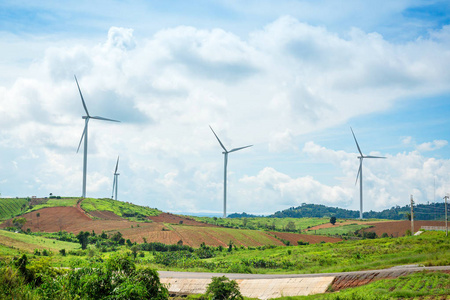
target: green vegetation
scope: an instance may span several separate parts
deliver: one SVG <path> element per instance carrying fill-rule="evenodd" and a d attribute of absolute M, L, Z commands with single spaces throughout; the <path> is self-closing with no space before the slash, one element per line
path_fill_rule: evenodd
<path fill-rule="evenodd" d="M 282 218 L 291 217 L 295 218 L 316 217 L 321 218 L 334 216 L 340 219 L 355 219 L 359 217 L 359 211 L 350 210 L 334 207 L 328 207 L 324 205 L 303 203 L 301 206 L 296 207 L 292 207 L 283 211 L 279 211 L 269 216 L 271 218 Z M 416 220 L 443 220 L 445 213 L 444 203 L 440 202 L 439 203 L 421 204 L 414 205 L 414 215 Z M 403 207 L 397 206 L 379 212 L 371 211 L 363 213 L 363 219 L 381 219 L 400 220 L 405 219 L 407 214 L 411 211 L 410 206 L 407 205 Z M 234 214 L 235 218 L 240 214 Z"/>
<path fill-rule="evenodd" d="M 80 247 L 78 245 L 70 242 L 60 241 L 38 236 L 12 232 L 0 230 L 1 243 L 6 246 L 13 247 L 19 249 L 23 251 L 32 252 L 36 249 L 47 249 L 57 253 L 60 249 L 64 248 L 67 250 L 72 250 Z"/>
<path fill-rule="evenodd" d="M 201 259 L 194 256 L 185 256 L 181 259 L 174 258 L 166 263 L 161 263 L 157 261 L 152 261 L 164 269 L 237 273 L 312 273 L 339 272 L 389 268 L 394 266 L 408 264 L 422 264 L 427 266 L 438 265 L 450 265 L 450 239 L 445 237 L 445 233 L 439 232 L 427 232 L 420 236 L 394 238 L 372 239 L 345 241 L 333 244 L 326 243 L 285 247 L 264 246 L 255 248 L 233 247 L 231 252 L 215 249 L 215 256 L 207 259 Z"/>
<path fill-rule="evenodd" d="M 0 198 L 0 220 L 4 220 L 9 219 L 21 214 L 28 209 L 29 200 L 26 198 Z"/>
<path fill-rule="evenodd" d="M 35 211 L 43 208 L 52 207 L 65 207 L 76 206 L 77 202 L 80 199 L 75 197 L 71 197 L 69 198 L 51 198 L 42 203 L 32 206 L 32 208 L 27 212 L 31 211 Z"/>
<path fill-rule="evenodd" d="M 399 265 L 410 264 L 419 264 L 429 266 L 450 265 L 450 241 L 443 232 L 426 232 L 419 236 L 409 236 L 397 238 L 384 238 L 342 241 L 338 243 L 302 244 L 287 247 L 271 245 L 247 248 L 231 243 L 226 247 L 211 247 L 203 244 L 200 248 L 196 249 L 183 245 L 181 241 L 176 245 L 165 245 L 158 243 L 135 244 L 125 240 L 119 232 L 109 235 L 105 233 L 99 234 L 89 234 L 86 250 L 82 250 L 78 239 L 72 234 L 62 232 L 53 234 L 53 238 L 65 239 L 65 241 L 51 239 L 33 234 L 21 234 L 4 231 L 0 231 L 1 243 L 11 248 L 0 248 L 0 252 L 7 256 L 19 254 L 23 251 L 43 255 L 44 250 L 48 251 L 47 255 L 55 258 L 60 265 L 71 266 L 75 263 L 79 264 L 88 263 L 85 259 L 78 261 L 77 257 L 86 256 L 101 262 L 113 252 L 126 252 L 131 250 L 140 260 L 140 264 L 167 270 L 200 271 L 232 273 L 314 273 L 352 271 L 387 268 Z M 65 249 L 65 255 L 61 254 L 61 249 Z"/>
<path fill-rule="evenodd" d="M 438 272 L 422 272 L 412 274 L 394 279 L 386 279 L 378 281 L 359 287 L 342 290 L 334 293 L 320 294 L 308 296 L 286 297 L 277 298 L 277 300 L 314 300 L 318 299 L 333 300 L 348 300 L 352 299 L 371 300 L 405 299 L 447 299 L 450 288 L 450 275 Z"/>
<path fill-rule="evenodd" d="M 135 262 L 128 254 L 118 254 L 110 257 L 101 263 L 93 263 L 89 266 L 68 270 L 52 268 L 48 259 L 44 258 L 30 263 L 27 256 L 23 255 L 13 261 L 5 262 L 0 265 L 0 299 L 102 299 L 168 299 L 168 291 L 160 282 L 156 271 L 149 268 L 137 268 Z"/>
<path fill-rule="evenodd" d="M 211 224 L 218 225 L 230 228 L 242 228 L 254 230 L 262 230 L 283 231 L 298 232 L 303 231 L 311 227 L 327 223 L 329 222 L 329 218 L 278 218 L 258 217 L 246 218 L 248 217 L 240 218 L 225 218 L 197 217 L 191 217 L 198 221 Z"/>
<path fill-rule="evenodd" d="M 307 234 L 311 234 L 336 236 L 339 235 L 339 236 L 354 235 L 354 233 L 362 229 L 373 227 L 369 225 L 359 224 L 354 223 L 356 224 L 352 224 L 340 226 L 335 226 L 328 228 L 323 228 L 312 231 L 309 231 L 305 233 Z"/>
<path fill-rule="evenodd" d="M 137 205 L 127 202 L 123 202 L 111 199 L 106 198 L 102 199 L 86 198 L 81 203 L 81 208 L 87 212 L 98 211 L 108 211 L 112 212 L 121 217 L 136 221 L 142 221 L 146 219 L 146 216 L 155 216 L 160 215 L 161 211 L 151 208 Z"/>
<path fill-rule="evenodd" d="M 213 277 L 211 283 L 207 286 L 206 296 L 215 299 L 243 300 L 244 299 L 239 290 L 239 286 L 235 280 L 231 280 L 224 276 L 219 277 Z"/>

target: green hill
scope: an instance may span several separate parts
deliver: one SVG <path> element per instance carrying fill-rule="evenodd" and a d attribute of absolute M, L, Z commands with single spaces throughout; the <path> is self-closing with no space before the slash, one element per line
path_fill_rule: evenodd
<path fill-rule="evenodd" d="M 29 199 L 27 198 L 0 198 L 0 220 L 4 220 L 15 217 L 16 216 L 21 214 L 27 210 L 28 208 L 29 203 Z"/>
<path fill-rule="evenodd" d="M 98 211 L 108 211 L 112 212 L 121 217 L 135 219 L 142 219 L 148 216 L 155 216 L 160 215 L 161 211 L 155 208 L 151 208 L 137 205 L 127 202 L 120 201 L 106 198 L 101 199 L 89 198 L 85 198 L 81 203 L 81 208 L 87 212 Z"/>
<path fill-rule="evenodd" d="M 303 218 L 307 217 L 316 218 L 321 218 L 334 216 L 341 219 L 348 218 L 359 218 L 359 211 L 355 210 L 349 210 L 336 207 L 329 207 L 324 205 L 314 204 L 307 204 L 305 203 L 297 207 L 292 207 L 283 211 L 279 211 L 267 217 L 276 218 L 284 218 L 288 217 L 295 218 Z M 419 204 L 414 206 L 414 220 L 444 220 L 445 212 L 444 203 L 432 203 L 428 204 Z M 363 213 L 363 219 L 382 219 L 399 220 L 406 219 L 410 213 L 411 209 L 409 204 L 402 207 L 396 206 L 379 212 L 371 211 Z M 234 217 L 239 217 L 239 214 L 234 214 Z"/>

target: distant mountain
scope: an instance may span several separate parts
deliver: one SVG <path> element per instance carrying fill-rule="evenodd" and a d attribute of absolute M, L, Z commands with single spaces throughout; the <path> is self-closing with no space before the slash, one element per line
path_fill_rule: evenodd
<path fill-rule="evenodd" d="M 279 211 L 267 217 L 278 218 L 290 217 L 294 218 L 313 217 L 329 217 L 334 216 L 337 218 L 359 218 L 359 211 L 355 210 L 350 210 L 334 207 L 329 207 L 324 205 L 314 204 L 307 204 L 305 203 L 297 207 L 292 207 L 285 210 Z M 414 205 L 414 220 L 444 220 L 445 216 L 445 208 L 444 203 L 431 203 L 429 204 L 422 204 Z M 363 218 L 368 219 L 370 218 L 398 220 L 405 219 L 409 217 L 411 211 L 410 204 L 402 207 L 396 206 L 379 212 L 371 211 L 363 213 Z M 253 217 L 255 216 L 244 213 L 242 214 L 232 214 L 236 217 Z"/>

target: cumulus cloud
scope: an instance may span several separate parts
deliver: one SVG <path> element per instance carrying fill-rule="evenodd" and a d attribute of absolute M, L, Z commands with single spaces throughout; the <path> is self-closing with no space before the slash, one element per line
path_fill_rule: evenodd
<path fill-rule="evenodd" d="M 447 159 L 439 159 L 426 157 L 422 155 L 417 151 L 412 151 L 393 155 L 386 154 L 387 159 L 380 161 L 373 159 L 364 159 L 363 166 L 364 204 L 367 209 L 378 210 L 396 205 L 406 205 L 409 194 L 414 194 L 417 203 L 422 203 L 438 201 L 438 199 L 434 199 L 434 182 L 436 182 L 436 194 L 444 194 L 450 187 L 446 180 L 442 176 L 450 166 L 450 161 Z M 358 208 L 359 194 L 359 186 L 354 186 L 355 179 L 358 168 L 358 163 L 354 158 L 359 154 L 353 153 L 348 153 L 325 148 L 312 142 L 307 142 L 303 150 L 312 159 L 330 163 L 338 167 L 343 176 L 339 180 L 339 186 L 352 188 L 353 192 L 351 205 L 354 209 Z"/>
<path fill-rule="evenodd" d="M 110 195 L 108 180 L 112 180 L 111 172 L 118 154 L 124 157 L 123 171 L 124 183 L 121 187 L 128 200 L 157 207 L 199 210 L 206 206 L 220 209 L 222 170 L 223 164 L 216 155 L 217 143 L 207 125 L 212 125 L 227 145 L 234 147 L 250 144 L 261 145 L 270 152 L 260 155 L 272 157 L 270 161 L 251 162 L 253 149 L 236 157 L 236 174 L 230 174 L 230 185 L 236 196 L 236 206 L 249 212 L 262 198 L 268 209 L 277 203 L 291 206 L 308 200 L 337 205 L 355 205 L 354 180 L 358 164 L 354 154 L 328 149 L 313 142 L 306 143 L 300 152 L 295 140 L 300 134 L 316 132 L 344 123 L 351 118 L 384 110 L 400 99 L 422 95 L 435 95 L 449 90 L 450 65 L 448 28 L 444 28 L 425 38 L 403 43 L 391 43 L 376 33 L 368 33 L 356 28 L 345 34 L 338 34 L 326 28 L 301 22 L 285 15 L 245 36 L 219 28 L 203 29 L 185 26 L 169 27 L 147 37 L 143 31 L 136 38 L 132 28 L 111 27 L 104 39 L 89 43 L 68 42 L 63 45 L 49 47 L 43 56 L 33 62 L 27 76 L 17 78 L 11 85 L 0 87 L 0 106 L 2 133 L 0 145 L 10 150 L 5 157 L 16 163 L 17 169 L 11 178 L 23 178 L 26 186 L 10 185 L 8 194 L 31 193 L 36 189 L 52 189 L 53 194 L 77 193 L 77 175 L 81 183 L 82 156 L 74 154 L 84 125 L 81 117 L 84 113 L 73 76 L 77 74 L 90 114 L 121 120 L 121 124 L 91 123 L 89 135 L 88 195 L 99 197 Z M 446 147 L 447 141 L 437 140 L 416 146 L 419 152 L 390 155 L 384 163 L 364 162 L 365 188 L 374 201 L 367 207 L 379 207 L 403 202 L 402 198 L 414 188 L 429 196 L 424 184 L 434 172 L 444 172 L 449 162 L 424 158 L 420 153 Z M 293 176 L 274 168 L 273 153 L 301 152 L 315 161 L 324 161 L 342 169 L 343 179 L 335 184 L 324 184 L 313 176 Z M 1 174 L 7 174 L 8 165 L 4 163 Z M 24 158 L 31 148 L 35 156 Z M 444 189 L 443 178 L 438 189 Z"/>
<path fill-rule="evenodd" d="M 445 140 L 435 140 L 432 142 L 423 143 L 417 146 L 417 150 L 422 152 L 429 151 L 433 151 L 444 147 L 449 143 Z"/>

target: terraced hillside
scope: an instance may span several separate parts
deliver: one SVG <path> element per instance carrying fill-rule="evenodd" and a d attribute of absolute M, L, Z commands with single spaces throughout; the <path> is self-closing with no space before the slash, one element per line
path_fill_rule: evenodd
<path fill-rule="evenodd" d="M 22 215 L 27 221 L 21 226 L 23 231 L 39 232 L 54 232 L 65 231 L 77 234 L 81 231 L 94 232 L 98 233 L 105 232 L 111 235 L 117 232 L 121 233 L 124 238 L 136 243 L 149 242 L 160 242 L 166 244 L 175 244 L 182 241 L 184 245 L 199 247 L 202 243 L 213 246 L 226 246 L 230 244 L 241 246 L 285 245 L 287 240 L 294 244 L 301 240 L 312 244 L 324 241 L 334 242 L 342 240 L 324 237 L 320 238 L 294 233 L 290 233 L 287 239 L 282 235 L 262 230 L 226 228 L 217 225 L 204 223 L 189 217 L 174 215 L 157 210 L 128 203 L 109 199 L 88 199 L 64 198 L 62 199 L 53 199 L 36 203 L 32 209 Z M 2 223 L 0 227 L 14 227 L 13 218 Z"/>
<path fill-rule="evenodd" d="M 0 220 L 3 220 L 8 219 L 20 214 L 28 208 L 29 199 L 25 198 L 0 198 Z"/>

